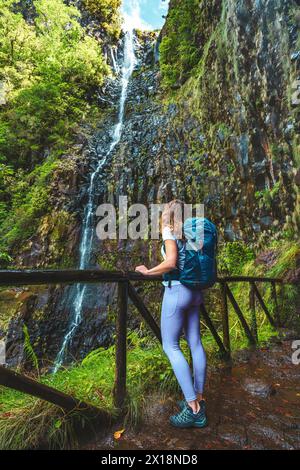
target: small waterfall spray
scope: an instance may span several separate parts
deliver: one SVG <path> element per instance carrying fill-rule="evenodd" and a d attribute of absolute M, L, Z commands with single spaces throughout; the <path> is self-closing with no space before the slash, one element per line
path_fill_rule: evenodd
<path fill-rule="evenodd" d="M 120 69 L 118 63 L 116 59 L 116 49 L 112 47 L 109 48 L 112 62 L 112 64 L 114 72 L 118 75 L 120 71 Z"/>
<path fill-rule="evenodd" d="M 136 64 L 134 24 L 125 15 L 124 30 L 125 34 L 124 43 L 124 55 L 121 73 L 121 91 L 119 105 L 118 119 L 113 131 L 112 140 L 109 149 L 104 158 L 99 161 L 95 169 L 91 175 L 88 190 L 88 201 L 84 213 L 82 235 L 80 245 L 80 252 L 79 269 L 87 269 L 89 266 L 95 229 L 94 225 L 95 193 L 97 179 L 109 156 L 121 139 L 123 126 L 125 106 L 126 102 L 129 81 Z M 74 295 L 71 312 L 72 312 L 72 320 L 66 333 L 60 350 L 56 358 L 53 373 L 57 372 L 63 363 L 66 350 L 74 334 L 82 319 L 82 310 L 84 298 L 87 286 L 82 284 L 77 284 Z"/>

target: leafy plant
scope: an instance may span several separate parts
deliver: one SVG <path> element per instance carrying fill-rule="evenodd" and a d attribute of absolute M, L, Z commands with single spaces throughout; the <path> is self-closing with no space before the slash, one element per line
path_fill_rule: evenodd
<path fill-rule="evenodd" d="M 0 0 L 1 13 L 0 20 L 0 63 L 1 67 L 0 80 L 9 85 L 6 98 L 6 105 L 0 109 L 0 152 L 16 166 L 25 166 L 39 162 L 41 157 L 40 152 L 48 145 L 54 145 L 58 147 L 66 142 L 72 134 L 75 124 L 84 118 L 89 106 L 86 97 L 94 90 L 102 84 L 105 76 L 110 72 L 105 62 L 100 48 L 96 40 L 88 35 L 79 23 L 80 13 L 74 6 L 66 5 L 63 0 L 34 0 L 35 14 L 34 24 L 28 24 L 21 14 L 15 12 L 12 1 Z"/>
<path fill-rule="evenodd" d="M 118 12 L 121 5 L 121 0 L 83 0 L 83 4 L 88 11 L 100 21 L 105 30 L 114 38 L 119 38 L 121 30 L 120 25 L 120 20 Z"/>
<path fill-rule="evenodd" d="M 254 251 L 244 242 L 236 241 L 234 242 L 228 242 L 223 245 L 218 256 L 218 267 L 219 271 L 227 274 L 236 275 L 241 274 L 244 265 L 255 258 Z"/>
<path fill-rule="evenodd" d="M 30 337 L 27 325 L 25 324 L 23 325 L 24 343 L 24 350 L 26 353 L 27 358 L 28 358 L 34 367 L 39 377 L 39 366 L 38 359 L 31 344 Z"/>

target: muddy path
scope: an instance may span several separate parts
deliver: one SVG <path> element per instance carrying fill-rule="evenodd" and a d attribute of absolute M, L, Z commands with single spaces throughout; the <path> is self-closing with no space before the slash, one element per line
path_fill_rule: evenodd
<path fill-rule="evenodd" d="M 140 428 L 134 431 L 126 429 L 120 440 L 114 440 L 113 432 L 121 427 L 118 423 L 106 436 L 97 438 L 85 448 L 92 449 L 108 449 L 123 450 L 132 449 L 165 450 L 180 449 L 184 450 L 211 449 L 300 449 L 300 366 L 292 363 L 292 344 L 295 336 L 289 334 L 289 337 L 270 346 L 256 351 L 239 351 L 231 365 L 209 372 L 206 392 L 208 425 L 205 429 L 176 429 L 169 424 L 168 417 L 176 411 L 176 400 L 172 398 L 149 400 L 145 419 Z"/>

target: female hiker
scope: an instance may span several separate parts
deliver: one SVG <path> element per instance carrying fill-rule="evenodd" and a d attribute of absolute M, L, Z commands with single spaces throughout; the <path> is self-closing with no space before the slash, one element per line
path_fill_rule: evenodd
<path fill-rule="evenodd" d="M 163 240 L 162 253 L 164 261 L 156 267 L 149 269 L 144 265 L 136 267 L 136 271 L 148 276 L 155 275 L 163 275 L 165 285 L 161 315 L 161 329 L 163 349 L 169 359 L 185 399 L 179 402 L 180 412 L 170 417 L 171 424 L 177 427 L 204 427 L 207 422 L 203 395 L 206 371 L 206 356 L 201 342 L 200 329 L 199 307 L 203 300 L 201 289 L 197 287 L 202 282 L 195 282 L 198 275 L 197 268 L 190 270 L 185 280 L 181 275 L 186 268 L 187 240 L 181 235 L 183 224 L 174 215 L 179 206 L 183 209 L 183 203 L 179 201 L 173 201 L 166 206 L 162 216 L 162 236 Z M 193 379 L 189 365 L 180 348 L 179 340 L 183 330 L 191 352 L 193 364 Z M 195 257 L 189 249 L 190 257 L 189 266 L 193 264 L 196 255 L 199 264 L 198 250 L 194 251 Z M 201 220 L 203 230 L 203 221 L 208 224 L 209 229 L 215 230 L 215 226 L 205 219 Z M 189 219 L 184 225 L 191 223 L 195 224 L 195 219 Z"/>

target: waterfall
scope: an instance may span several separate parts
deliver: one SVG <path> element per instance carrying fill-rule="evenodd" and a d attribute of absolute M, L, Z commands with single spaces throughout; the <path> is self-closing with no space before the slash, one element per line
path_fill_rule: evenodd
<path fill-rule="evenodd" d="M 87 269 L 89 266 L 95 229 L 94 225 L 95 195 L 95 191 L 98 177 L 109 156 L 121 139 L 122 133 L 126 100 L 129 81 L 136 64 L 135 47 L 135 36 L 132 23 L 125 22 L 124 29 L 125 33 L 124 42 L 124 55 L 121 73 L 121 91 L 119 103 L 118 120 L 113 129 L 112 140 L 109 149 L 104 158 L 99 161 L 95 169 L 91 175 L 88 190 L 88 201 L 84 212 L 82 234 L 79 253 L 80 252 L 79 269 Z M 53 373 L 57 373 L 63 362 L 66 349 L 82 319 L 82 312 L 83 302 L 87 286 L 82 284 L 77 284 L 74 295 L 71 312 L 72 312 L 72 319 L 55 362 Z"/>
<path fill-rule="evenodd" d="M 115 52 L 115 48 L 111 47 L 109 48 L 113 67 L 114 72 L 118 75 L 120 71 L 118 63 L 116 59 Z"/>

